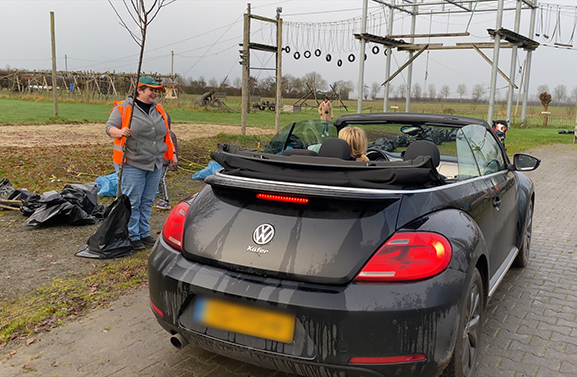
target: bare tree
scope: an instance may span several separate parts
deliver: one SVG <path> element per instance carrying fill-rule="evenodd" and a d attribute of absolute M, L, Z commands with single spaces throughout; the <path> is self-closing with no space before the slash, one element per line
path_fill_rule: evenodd
<path fill-rule="evenodd" d="M 112 2 L 112 0 L 107 0 L 118 17 L 122 26 L 126 29 L 131 37 L 140 48 L 140 50 L 134 94 L 133 98 L 137 98 L 138 88 L 138 83 L 141 71 L 147 33 L 147 29 L 150 24 L 156 17 L 162 8 L 172 3 L 177 0 L 156 0 L 147 8 L 145 4 L 145 0 L 121 0 L 128 14 L 137 27 L 136 33 L 129 27 Z M 123 164 L 120 164 L 118 175 L 119 182 L 117 192 L 117 198 L 121 195 L 121 183 L 123 168 Z M 134 111 L 131 111 L 128 126 L 130 128 L 132 122 Z M 124 160 L 125 150 L 123 146 L 123 153 L 122 160 Z"/>
<path fill-rule="evenodd" d="M 577 103 L 577 87 L 574 87 L 571 92 L 570 98 L 573 100 L 573 103 Z"/>
<path fill-rule="evenodd" d="M 543 116 L 543 126 L 546 127 L 548 123 L 548 117 L 549 113 L 548 111 L 548 107 L 552 99 L 552 97 L 549 93 L 545 92 L 542 92 L 539 96 L 539 98 L 544 108 L 544 111 L 542 112 Z"/>
<path fill-rule="evenodd" d="M 485 87 L 481 84 L 476 84 L 473 88 L 471 94 L 473 102 L 476 104 L 483 98 L 486 92 L 486 91 Z"/>
<path fill-rule="evenodd" d="M 232 86 L 237 89 L 241 89 L 242 87 L 242 80 L 238 77 L 236 77 L 233 81 L 233 82 Z"/>
<path fill-rule="evenodd" d="M 567 89 L 565 85 L 557 85 L 553 90 L 553 97 L 558 105 L 564 101 L 567 97 Z"/>
<path fill-rule="evenodd" d="M 390 84 L 389 85 L 389 96 L 390 98 L 394 98 L 396 94 L 396 89 L 397 89 L 394 85 Z"/>
<path fill-rule="evenodd" d="M 322 77 L 319 73 L 315 72 L 306 73 L 303 79 L 304 83 L 308 84 L 314 91 L 323 91 L 327 89 L 328 85 L 326 81 Z"/>
<path fill-rule="evenodd" d="M 434 84 L 429 84 L 427 89 L 428 89 L 429 98 L 432 100 L 434 100 L 436 97 L 436 88 Z"/>
<path fill-rule="evenodd" d="M 340 81 L 337 81 L 332 85 L 335 89 L 340 95 L 342 100 L 343 99 L 349 99 L 350 92 L 354 91 L 355 87 L 355 85 L 352 81 L 348 80 L 350 81 L 338 80 Z"/>
<path fill-rule="evenodd" d="M 537 96 L 538 98 L 541 93 L 549 93 L 549 86 L 545 84 L 542 84 L 537 86 Z"/>
<path fill-rule="evenodd" d="M 374 100 L 375 100 L 377 96 L 381 89 L 381 85 L 377 82 L 373 82 L 371 86 L 371 91 L 370 95 L 373 101 Z"/>
<path fill-rule="evenodd" d="M 398 88 L 398 92 L 399 98 L 404 99 L 406 98 L 407 86 L 405 85 L 400 85 Z"/>
<path fill-rule="evenodd" d="M 443 85 L 441 89 L 440 94 L 441 99 L 446 100 L 450 94 L 450 87 L 447 85 Z"/>
<path fill-rule="evenodd" d="M 459 84 L 457 88 L 457 93 L 459 94 L 461 102 L 464 95 L 467 94 L 467 88 L 465 84 Z"/>
<path fill-rule="evenodd" d="M 413 86 L 413 97 L 417 100 L 421 99 L 422 95 L 422 88 L 419 83 L 415 83 Z"/>
<path fill-rule="evenodd" d="M 213 88 L 214 89 L 218 88 L 219 86 L 218 82 L 213 76 L 209 81 L 208 83 L 209 87 Z"/>

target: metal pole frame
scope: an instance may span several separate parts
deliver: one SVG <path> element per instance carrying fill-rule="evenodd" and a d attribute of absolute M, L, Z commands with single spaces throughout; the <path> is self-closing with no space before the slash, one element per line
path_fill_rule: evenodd
<path fill-rule="evenodd" d="M 406 112 L 410 112 L 411 93 L 412 79 L 413 64 L 411 59 L 413 59 L 414 53 L 412 50 L 409 54 L 409 59 L 411 62 L 409 65 L 407 75 L 407 89 L 406 93 L 407 93 L 405 109 Z M 411 18 L 411 34 L 415 34 L 416 27 L 417 5 L 413 5 L 413 12 Z M 411 43 L 414 43 L 414 39 L 413 37 L 410 39 Z"/>
<path fill-rule="evenodd" d="M 365 38 L 361 38 L 360 42 L 359 65 L 359 75 L 358 88 L 357 113 L 360 114 L 362 113 L 363 100 L 364 90 L 364 74 L 365 58 L 364 60 L 366 43 Z M 366 33 L 367 16 L 368 0 L 363 0 L 362 20 L 361 33 L 364 34 Z"/>
<path fill-rule="evenodd" d="M 383 112 L 388 112 L 389 104 L 390 84 L 389 80 L 390 76 L 392 57 L 392 51 L 393 51 L 391 47 L 387 47 L 386 51 L 387 53 L 386 61 L 385 74 L 386 83 L 384 86 L 384 93 Z M 392 6 L 389 10 L 389 22 L 387 26 L 387 34 L 390 35 L 393 33 L 393 24 L 394 14 Z M 395 5 L 395 0 L 392 0 L 393 6 Z"/>
<path fill-rule="evenodd" d="M 497 14 L 496 29 L 494 46 L 493 55 L 493 65 L 491 77 L 491 83 L 489 97 L 489 106 L 487 118 L 487 122 L 491 124 L 493 120 L 495 102 L 496 86 L 498 70 L 498 65 L 500 50 L 500 44 L 501 38 L 499 32 L 502 26 L 503 10 L 504 4 L 504 0 L 499 0 Z"/>
<path fill-rule="evenodd" d="M 511 125 L 512 116 L 513 96 L 514 91 L 513 84 L 510 84 L 508 89 L 507 102 L 507 114 L 506 118 L 509 128 Z M 518 46 L 513 46 L 511 55 L 510 72 L 509 77 L 512 83 L 516 82 L 515 81 L 515 77 L 517 68 L 516 66 L 516 62 L 518 54 Z M 516 9 L 514 30 L 517 34 L 519 32 L 521 16 L 521 0 L 518 0 Z"/>
<path fill-rule="evenodd" d="M 521 117 L 521 127 L 526 127 L 527 106 L 529 90 L 529 85 L 531 68 L 532 54 L 532 50 L 527 51 L 525 76 L 524 78 L 525 84 L 525 88 L 523 92 L 523 101 Z M 534 0 L 535 7 L 532 9 L 531 14 L 530 26 L 529 35 L 532 36 L 534 35 L 535 24 L 536 12 L 536 0 Z"/>

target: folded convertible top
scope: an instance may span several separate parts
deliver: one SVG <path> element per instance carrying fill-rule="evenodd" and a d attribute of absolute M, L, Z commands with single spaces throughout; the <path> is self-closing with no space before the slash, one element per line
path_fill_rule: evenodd
<path fill-rule="evenodd" d="M 212 152 L 210 156 L 224 168 L 221 173 L 232 176 L 278 181 L 321 185 L 384 189 L 413 189 L 441 185 L 444 181 L 433 165 L 430 156 L 419 156 L 413 160 L 403 161 L 347 161 L 336 158 L 315 156 L 306 156 L 298 155 L 286 156 L 247 151 L 231 144 L 219 144 L 217 152 Z"/>

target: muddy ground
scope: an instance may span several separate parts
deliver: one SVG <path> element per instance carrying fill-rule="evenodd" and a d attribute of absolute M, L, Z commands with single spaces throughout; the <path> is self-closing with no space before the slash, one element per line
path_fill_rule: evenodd
<path fill-rule="evenodd" d="M 9 300 L 40 286 L 47 284 L 54 278 L 80 278 L 104 263 L 110 263 L 110 260 L 98 260 L 75 257 L 74 254 L 84 245 L 86 241 L 98 228 L 99 224 L 87 226 L 58 226 L 46 228 L 22 227 L 22 222 L 27 219 L 18 211 L 0 210 L 0 301 Z M 66 145 L 83 143 L 112 145 L 111 139 L 104 134 L 104 124 L 49 125 L 0 126 L 0 147 L 13 146 L 29 147 Z M 215 135 L 219 133 L 240 134 L 240 126 L 234 126 L 203 124 L 174 124 L 173 128 L 179 140 L 184 140 Z M 182 172 L 173 176 L 169 182 L 169 193 L 173 204 L 201 188 L 202 182 L 192 180 L 190 173 Z M 153 209 L 151 220 L 151 233 L 156 237 L 160 232 L 168 211 Z M 273 134 L 274 130 L 247 127 L 247 134 Z M 107 200 L 102 198 L 101 204 L 107 204 Z"/>

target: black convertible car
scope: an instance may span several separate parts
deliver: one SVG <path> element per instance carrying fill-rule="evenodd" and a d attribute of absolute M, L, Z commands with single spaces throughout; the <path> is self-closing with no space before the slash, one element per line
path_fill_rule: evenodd
<path fill-rule="evenodd" d="M 479 352 L 483 310 L 511 266 L 524 267 L 528 262 L 535 197 L 532 181 L 522 172 L 536 169 L 541 160 L 519 152 L 510 161 L 502 144 L 485 120 L 430 114 L 390 113 L 340 116 L 331 127 L 329 137 L 322 137 L 320 121 L 297 122 L 284 128 L 269 143 L 264 152 L 245 151 L 233 145 L 222 145 L 211 156 L 224 168 L 206 179 L 202 191 L 174 207 L 149 258 L 150 305 L 160 325 L 172 335 L 171 342 L 178 347 L 191 343 L 215 353 L 273 369 L 306 376 L 473 376 Z M 348 144 L 336 136 L 340 129 L 354 126 L 363 129 L 369 141 L 368 162 L 352 161 Z"/>

